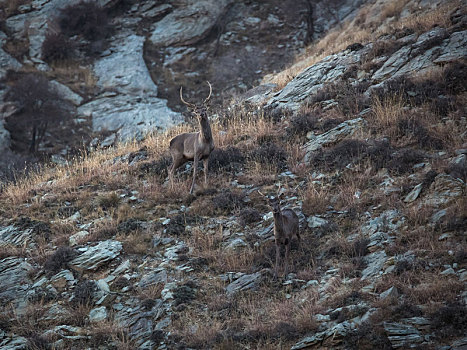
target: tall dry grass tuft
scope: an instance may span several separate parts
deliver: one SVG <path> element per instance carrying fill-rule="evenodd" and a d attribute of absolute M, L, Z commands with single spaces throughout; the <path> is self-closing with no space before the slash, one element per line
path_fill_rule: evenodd
<path fill-rule="evenodd" d="M 373 127 L 377 130 L 386 132 L 390 131 L 390 136 L 394 136 L 394 131 L 396 127 L 399 120 L 403 117 L 404 113 L 404 107 L 405 101 L 401 93 L 393 93 L 395 94 L 384 96 L 385 97 L 374 96 L 372 102 L 372 112 L 370 116 L 369 120 Z"/>

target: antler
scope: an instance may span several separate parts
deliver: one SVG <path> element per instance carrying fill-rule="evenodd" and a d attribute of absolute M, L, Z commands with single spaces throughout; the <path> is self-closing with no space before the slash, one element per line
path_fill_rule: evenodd
<path fill-rule="evenodd" d="M 195 105 L 187 102 L 183 99 L 182 92 L 182 85 L 180 88 L 180 97 L 181 101 L 189 107 L 193 108 L 197 107 Z"/>
<path fill-rule="evenodd" d="M 209 96 L 204 100 L 203 104 L 207 103 L 211 96 L 212 92 L 212 87 L 209 81 L 207 81 L 208 84 L 210 89 Z"/>

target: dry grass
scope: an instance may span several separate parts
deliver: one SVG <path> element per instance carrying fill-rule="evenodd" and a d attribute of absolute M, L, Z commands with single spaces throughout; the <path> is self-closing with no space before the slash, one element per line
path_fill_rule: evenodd
<path fill-rule="evenodd" d="M 306 189 L 300 197 L 303 198 L 303 204 L 302 209 L 304 214 L 308 216 L 313 215 L 325 213 L 330 203 L 330 190 L 326 187 L 321 184 L 313 183 L 313 179 L 309 177 L 308 181 L 308 185 Z"/>

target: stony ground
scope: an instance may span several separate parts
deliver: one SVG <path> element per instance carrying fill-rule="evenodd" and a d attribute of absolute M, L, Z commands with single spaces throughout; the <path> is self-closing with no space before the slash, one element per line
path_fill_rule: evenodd
<path fill-rule="evenodd" d="M 187 194 L 191 181 L 191 165 L 179 170 L 174 190 L 167 185 L 167 148 L 170 137 L 193 128 L 183 125 L 134 143 L 87 154 L 61 166 L 45 168 L 2 188 L 0 207 L 0 346 L 5 349 L 173 349 L 196 348 L 231 349 L 324 348 L 361 349 L 434 348 L 460 349 L 466 346 L 466 216 L 467 122 L 466 117 L 465 12 L 456 5 L 422 18 L 449 18 L 436 27 L 425 22 L 408 22 L 402 31 L 397 25 L 373 42 L 353 45 L 318 61 L 282 86 L 266 85 L 248 93 L 226 109 L 212 107 L 212 129 L 217 148 L 211 156 L 209 186 L 198 179 L 194 195 Z M 291 273 L 274 278 L 272 272 L 275 254 L 272 211 L 259 192 L 283 196 L 282 206 L 294 209 L 301 219 L 301 242 L 292 240 Z"/>

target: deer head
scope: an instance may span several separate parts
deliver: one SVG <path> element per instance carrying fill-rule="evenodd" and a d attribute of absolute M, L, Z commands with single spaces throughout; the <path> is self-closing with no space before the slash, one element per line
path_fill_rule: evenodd
<path fill-rule="evenodd" d="M 211 96 L 212 92 L 212 87 L 208 80 L 207 82 L 210 90 L 209 93 L 208 97 L 201 103 L 203 104 L 198 105 L 190 103 L 184 100 L 182 90 L 182 86 L 180 89 L 180 97 L 181 101 L 185 104 L 195 117 L 200 121 L 204 119 L 207 120 L 208 116 L 207 115 L 207 110 L 208 108 L 207 103 L 209 100 Z"/>

